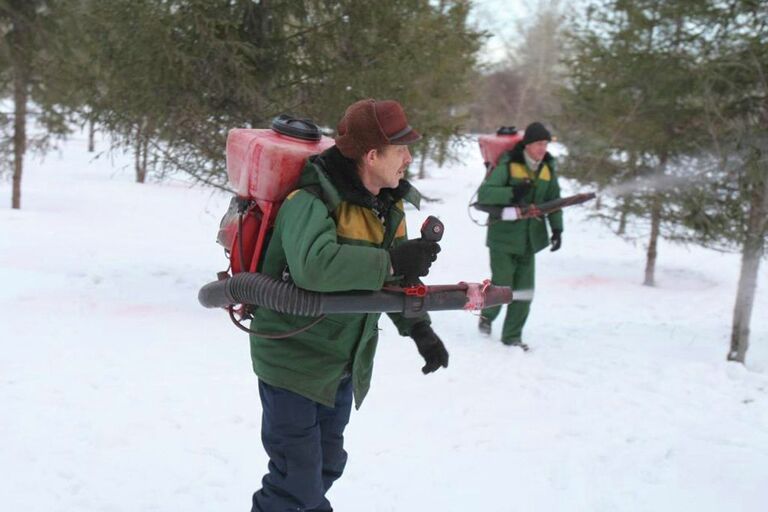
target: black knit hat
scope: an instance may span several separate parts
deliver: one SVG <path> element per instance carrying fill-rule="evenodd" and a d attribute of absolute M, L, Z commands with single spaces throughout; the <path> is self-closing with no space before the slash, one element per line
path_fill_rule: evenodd
<path fill-rule="evenodd" d="M 539 122 L 533 122 L 526 127 L 522 141 L 522 145 L 524 146 L 530 143 L 545 140 L 550 141 L 552 140 L 551 133 Z"/>

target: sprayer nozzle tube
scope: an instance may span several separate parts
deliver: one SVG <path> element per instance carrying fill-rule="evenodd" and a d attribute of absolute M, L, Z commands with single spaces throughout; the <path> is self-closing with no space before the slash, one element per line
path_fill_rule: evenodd
<path fill-rule="evenodd" d="M 259 273 L 239 273 L 230 278 L 209 283 L 202 287 L 198 296 L 200 303 L 207 308 L 226 307 L 236 304 L 246 304 L 259 306 L 282 313 L 304 316 L 315 316 L 332 313 L 360 313 L 399 312 L 408 317 L 420 316 L 428 311 L 472 309 L 508 303 L 512 301 L 512 290 L 507 287 L 490 286 L 485 288 L 480 306 L 470 304 L 468 293 L 469 285 L 432 286 L 425 297 L 412 297 L 398 291 L 366 291 L 335 293 L 321 293 L 304 290 L 293 285 Z"/>
<path fill-rule="evenodd" d="M 511 303 L 515 298 L 512 290 L 510 287 L 502 286 L 494 286 L 492 285 L 486 288 L 483 307 L 484 308 Z"/>
<path fill-rule="evenodd" d="M 557 211 L 569 206 L 580 204 L 595 198 L 597 194 L 591 193 L 581 193 L 566 197 L 545 202 L 540 204 L 524 205 L 516 205 L 513 207 L 508 207 L 497 205 L 487 205 L 476 203 L 471 204 L 475 208 L 489 214 L 490 217 L 495 219 L 512 220 L 544 216 Z M 518 210 L 514 217 L 509 214 L 504 218 L 504 211 Z"/>

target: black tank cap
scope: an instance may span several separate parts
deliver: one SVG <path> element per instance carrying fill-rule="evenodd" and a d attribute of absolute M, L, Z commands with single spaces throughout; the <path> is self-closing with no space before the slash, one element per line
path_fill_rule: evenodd
<path fill-rule="evenodd" d="M 307 141 L 318 141 L 322 138 L 318 126 L 308 119 L 301 119 L 285 114 L 281 114 L 273 119 L 271 125 L 271 129 L 280 134 Z"/>
<path fill-rule="evenodd" d="M 497 130 L 496 134 L 499 135 L 515 135 L 517 132 L 516 128 L 513 124 L 512 126 L 502 126 Z"/>

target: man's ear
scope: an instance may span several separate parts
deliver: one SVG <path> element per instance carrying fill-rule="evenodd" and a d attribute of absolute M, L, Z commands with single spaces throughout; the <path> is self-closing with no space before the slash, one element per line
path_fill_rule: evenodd
<path fill-rule="evenodd" d="M 365 164 L 370 165 L 374 163 L 378 158 L 379 157 L 379 153 L 377 149 L 371 149 L 364 154 L 362 158 Z"/>

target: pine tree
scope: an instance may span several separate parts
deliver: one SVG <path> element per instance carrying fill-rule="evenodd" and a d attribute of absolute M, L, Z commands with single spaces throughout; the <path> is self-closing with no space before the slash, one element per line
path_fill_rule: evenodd
<path fill-rule="evenodd" d="M 46 0 L 2 0 L 0 4 L 0 28 L 3 34 L 0 40 L 0 97 L 12 99 L 13 112 L 0 115 L 0 153 L 3 165 L 12 161 L 12 193 L 11 204 L 13 209 L 21 209 L 21 186 L 24 167 L 24 158 L 28 149 L 44 150 L 52 138 L 66 132 L 66 126 L 61 114 L 50 100 L 50 91 L 55 79 L 49 74 L 49 65 L 55 58 L 53 41 L 56 29 L 51 12 L 51 2 Z M 28 127 L 30 115 L 34 119 L 40 134 L 30 138 Z M 30 105 L 35 107 L 31 112 Z"/>
<path fill-rule="evenodd" d="M 679 211 L 680 219 L 694 230 L 696 242 L 705 246 L 728 250 L 736 248 L 741 251 L 741 267 L 734 309 L 730 348 L 727 356 L 728 360 L 744 363 L 749 345 L 749 329 L 756 290 L 757 278 L 768 234 L 768 7 L 763 3 L 739 0 L 718 6 L 712 11 L 711 32 L 697 74 L 701 104 L 708 117 L 707 129 L 710 136 L 701 150 L 697 163 L 706 171 L 707 179 L 698 183 L 684 208 Z"/>
<path fill-rule="evenodd" d="M 74 0 L 81 24 L 70 34 L 73 48 L 78 48 L 79 79 L 87 95 L 80 108 L 119 141 L 136 149 L 137 179 L 145 177 L 146 164 L 155 161 L 162 170 L 180 169 L 204 182 L 222 187 L 226 181 L 223 150 L 228 130 L 234 127 L 265 127 L 279 113 L 290 113 L 310 118 L 332 130 L 347 105 L 363 97 L 394 98 L 404 103 L 411 122 L 432 139 L 446 139 L 463 121 L 450 107 L 468 94 L 469 78 L 481 36 L 467 27 L 468 0 L 444 1 L 437 5 L 425 0 L 394 0 L 388 3 L 369 0 L 261 0 L 115 0 L 108 2 Z"/>
<path fill-rule="evenodd" d="M 702 112 L 693 95 L 694 70 L 699 49 L 696 35 L 706 27 L 709 4 L 704 0 L 642 1 L 609 0 L 590 4 L 586 19 L 577 24 L 569 39 L 569 78 L 564 94 L 564 114 L 561 120 L 569 147 L 568 174 L 582 182 L 592 184 L 606 192 L 621 192 L 622 198 L 611 205 L 606 215 L 611 219 L 619 219 L 623 230 L 629 215 L 646 216 L 650 222 L 644 285 L 654 286 L 659 235 L 678 240 L 683 236 L 672 212 L 683 191 L 677 184 L 696 171 L 683 165 L 687 156 L 705 134 Z"/>

